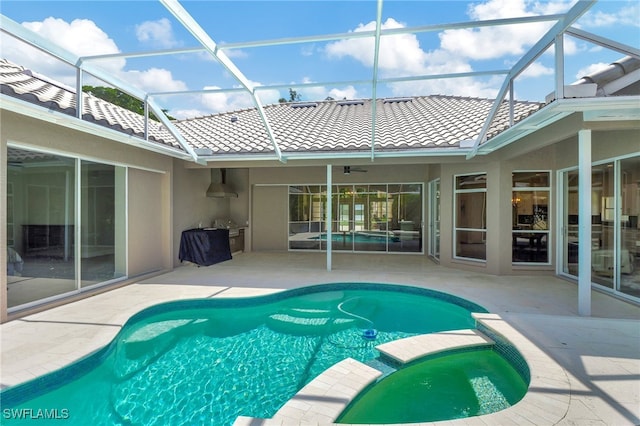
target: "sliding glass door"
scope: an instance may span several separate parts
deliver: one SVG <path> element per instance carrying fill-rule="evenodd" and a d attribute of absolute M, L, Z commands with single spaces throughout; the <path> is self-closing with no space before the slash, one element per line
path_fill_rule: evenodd
<path fill-rule="evenodd" d="M 7 302 L 10 309 L 20 306 L 28 306 L 78 292 L 82 289 L 126 276 L 125 178 L 126 168 L 81 160 L 61 155 L 8 147 L 7 152 L 7 271 Z"/>
<path fill-rule="evenodd" d="M 571 276 L 578 276 L 578 246 L 583 243 L 591 245 L 592 282 L 598 286 L 640 299 L 640 229 L 638 221 L 640 214 L 640 155 L 598 164 L 592 167 L 591 209 L 592 217 L 584 218 L 578 216 L 578 172 L 574 170 L 563 172 L 562 179 L 563 208 L 562 215 L 563 224 L 560 244 L 562 249 L 561 272 Z M 589 221 L 591 229 L 591 240 L 584 242 L 578 240 L 578 224 L 583 220 Z"/>
<path fill-rule="evenodd" d="M 429 255 L 438 260 L 440 256 L 440 178 L 429 182 L 429 227 L 430 231 L 429 240 Z"/>
<path fill-rule="evenodd" d="M 334 185 L 332 189 L 332 249 L 336 251 L 375 252 L 422 252 L 422 224 L 423 210 L 422 184 L 380 184 Z M 295 250 L 325 250 L 327 234 L 325 229 L 327 192 L 325 186 L 289 186 L 289 248 Z"/>

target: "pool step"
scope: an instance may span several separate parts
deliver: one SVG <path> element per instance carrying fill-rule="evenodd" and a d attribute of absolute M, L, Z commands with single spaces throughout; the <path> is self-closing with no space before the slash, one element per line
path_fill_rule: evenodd
<path fill-rule="evenodd" d="M 397 371 L 396 366 L 392 365 L 380 358 L 376 358 L 368 360 L 363 363 L 381 372 L 382 374 L 378 379 L 378 381 Z"/>
<path fill-rule="evenodd" d="M 351 318 L 336 318 L 334 313 L 327 311 L 320 312 L 320 310 L 298 310 L 289 310 L 274 314 L 268 317 L 266 323 L 268 327 L 277 332 L 288 334 L 301 335 L 309 335 L 322 334 L 348 328 L 355 324 L 356 320 Z"/>
<path fill-rule="evenodd" d="M 475 347 L 490 346 L 494 344 L 493 340 L 477 330 L 473 329 L 462 329 L 435 333 L 423 334 L 393 341 L 376 346 L 376 348 L 384 355 L 401 364 L 405 364 L 425 356 L 449 350 Z"/>

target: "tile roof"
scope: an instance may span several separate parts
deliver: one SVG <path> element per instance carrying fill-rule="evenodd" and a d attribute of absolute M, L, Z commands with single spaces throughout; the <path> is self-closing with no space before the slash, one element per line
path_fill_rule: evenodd
<path fill-rule="evenodd" d="M 75 90 L 60 83 L 49 80 L 47 78 L 6 60 L 0 58 L 0 87 L 3 94 L 45 107 L 68 115 L 75 116 L 76 104 L 76 97 Z M 98 98 L 89 93 L 85 93 L 83 97 L 84 108 L 83 119 L 125 133 L 139 137 L 144 139 L 144 116 Z M 182 148 L 174 137 L 161 123 L 149 120 L 149 140 L 153 142 L 182 150 Z"/>
<path fill-rule="evenodd" d="M 478 136 L 493 104 L 493 100 L 465 97 L 435 95 L 417 97 L 376 100 L 375 152 L 414 151 L 436 148 L 459 148 L 460 141 L 474 139 Z M 264 110 L 282 153 L 349 153 L 370 151 L 372 134 L 372 110 L 373 100 L 286 103 L 265 106 Z M 273 153 L 274 149 L 256 109 L 252 108 L 173 122 L 184 138 L 194 148 L 208 148 L 216 155 L 227 154 L 254 154 Z M 47 79 L 11 62 L 0 59 L 0 82 L 2 93 L 70 115 L 75 114 L 75 90 Z M 86 93 L 84 97 L 84 119 L 130 134 L 144 137 L 144 120 L 142 116 Z M 180 145 L 165 127 L 151 120 L 149 141 L 181 149 Z M 504 101 L 487 134 L 490 138 L 509 128 L 509 106 Z M 516 102 L 514 106 L 514 119 L 517 123 L 542 107 L 543 103 L 527 102 Z"/>
<path fill-rule="evenodd" d="M 458 148 L 460 141 L 477 138 L 493 104 L 493 100 L 464 97 L 434 95 L 408 98 L 376 100 L 376 126 L 375 148 L 377 152 L 439 148 Z M 372 127 L 372 99 L 348 102 L 330 101 L 280 104 L 265 106 L 264 110 L 278 143 L 282 153 L 331 152 L 362 152 L 370 150 Z M 258 114 L 254 108 L 175 122 L 185 140 L 195 148 L 209 148 L 216 154 L 266 153 L 274 150 Z M 489 138 L 509 128 L 509 105 L 505 101 L 487 133 Z M 541 108 L 542 104 L 531 102 L 516 102 L 514 110 L 514 120 L 519 121 Z"/>

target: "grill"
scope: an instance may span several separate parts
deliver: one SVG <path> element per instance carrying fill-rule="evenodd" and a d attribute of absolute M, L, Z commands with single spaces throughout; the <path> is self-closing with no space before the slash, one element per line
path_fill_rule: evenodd
<path fill-rule="evenodd" d="M 215 228 L 220 229 L 229 229 L 229 237 L 237 237 L 240 233 L 238 225 L 233 221 L 229 219 L 215 219 L 213 224 Z"/>

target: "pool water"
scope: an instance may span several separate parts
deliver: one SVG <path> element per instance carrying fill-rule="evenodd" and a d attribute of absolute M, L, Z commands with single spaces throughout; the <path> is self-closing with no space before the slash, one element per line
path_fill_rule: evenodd
<path fill-rule="evenodd" d="M 507 361 L 491 349 L 478 349 L 420 361 L 390 375 L 360 395 L 341 415 L 337 422 L 353 424 L 430 422 L 455 419 L 492 413 L 513 405 L 526 393 L 527 384 Z"/>
<path fill-rule="evenodd" d="M 2 392 L 3 409 L 66 410 L 65 424 L 142 424 L 146 425 L 189 424 L 231 425 L 239 415 L 269 418 L 302 387 L 327 368 L 347 357 L 369 363 L 380 356 L 374 346 L 403 337 L 440 331 L 473 328 L 472 311 L 486 312 L 483 308 L 453 296 L 411 287 L 350 283 L 308 287 L 255 298 L 182 301 L 156 306 L 133 317 L 109 346 L 72 368 L 64 369 L 38 379 L 37 386 L 30 382 Z M 377 332 L 376 340 L 363 339 L 363 331 L 374 328 Z M 7 424 L 20 423 L 19 419 L 11 418 Z"/>
<path fill-rule="evenodd" d="M 354 242 L 359 243 L 376 242 L 385 243 L 388 237 L 390 242 L 396 242 L 400 241 L 400 237 L 388 233 L 385 231 L 376 233 L 375 231 L 361 232 L 332 232 L 332 242 L 343 242 L 350 243 Z M 328 234 L 324 233 L 319 236 L 309 238 L 312 239 L 320 239 L 326 242 Z"/>

